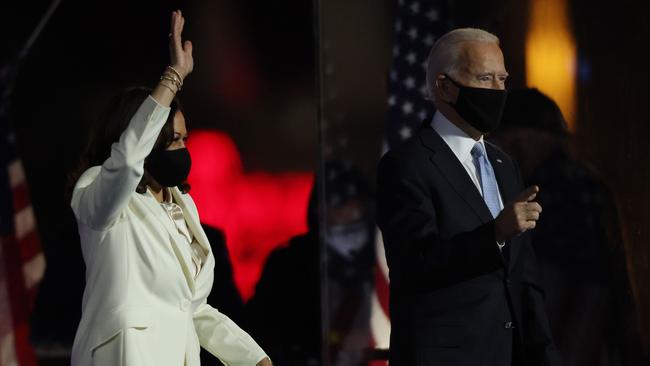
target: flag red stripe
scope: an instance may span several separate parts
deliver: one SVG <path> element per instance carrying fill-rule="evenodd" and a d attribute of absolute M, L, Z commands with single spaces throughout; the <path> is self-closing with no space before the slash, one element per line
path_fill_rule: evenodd
<path fill-rule="evenodd" d="M 29 319 L 29 307 L 27 306 L 28 296 L 25 286 L 23 271 L 23 263 L 20 257 L 20 249 L 13 233 L 2 238 L 4 264 L 8 281 L 6 281 L 7 289 L 13 322 L 15 326 Z"/>
<path fill-rule="evenodd" d="M 36 359 L 29 340 L 29 328 L 30 312 L 32 311 L 35 297 L 33 292 L 26 289 L 23 271 L 23 263 L 20 250 L 19 243 L 12 233 L 2 238 L 2 251 L 5 269 L 7 278 L 6 285 L 14 331 L 14 341 L 17 360 L 19 365 L 25 365 L 29 366 L 36 365 Z"/>
<path fill-rule="evenodd" d="M 40 244 L 40 238 L 36 230 L 32 230 L 24 237 L 19 241 L 20 252 L 21 262 L 24 263 L 28 262 L 42 252 Z"/>
<path fill-rule="evenodd" d="M 13 202 L 14 214 L 19 212 L 30 205 L 29 193 L 27 185 L 23 182 L 12 188 L 12 198 Z"/>
<path fill-rule="evenodd" d="M 37 361 L 36 356 L 29 341 L 29 324 L 27 318 L 24 321 L 14 326 L 14 337 L 16 354 L 18 365 L 23 366 L 37 366 Z"/>

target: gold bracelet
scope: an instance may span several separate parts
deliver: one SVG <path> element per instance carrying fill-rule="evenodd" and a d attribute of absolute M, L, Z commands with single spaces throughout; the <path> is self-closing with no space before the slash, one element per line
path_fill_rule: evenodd
<path fill-rule="evenodd" d="M 182 81 L 178 80 L 173 74 L 169 73 L 164 73 L 161 77 L 161 79 L 164 78 L 174 82 L 179 88 L 181 88 L 183 84 Z"/>
<path fill-rule="evenodd" d="M 161 80 L 162 81 L 158 84 L 168 89 L 175 95 L 178 91 L 179 90 L 175 91 L 168 85 Z"/>
<path fill-rule="evenodd" d="M 176 89 L 178 89 L 178 85 L 170 79 L 169 78 L 161 77 L 160 80 L 162 82 L 166 80 L 170 82 L 172 85 L 176 87 Z"/>
<path fill-rule="evenodd" d="M 171 70 L 177 76 L 180 81 L 181 85 L 183 83 L 183 79 L 179 72 L 174 68 L 171 66 L 167 66 L 167 69 Z"/>
<path fill-rule="evenodd" d="M 165 74 L 160 77 L 160 80 L 167 80 L 171 81 L 174 85 L 179 86 L 180 84 L 176 79 L 166 74 Z"/>
<path fill-rule="evenodd" d="M 180 91 L 182 86 L 176 79 L 166 74 L 162 75 L 164 76 L 161 76 L 160 80 L 167 80 L 173 83 L 176 88 Z"/>

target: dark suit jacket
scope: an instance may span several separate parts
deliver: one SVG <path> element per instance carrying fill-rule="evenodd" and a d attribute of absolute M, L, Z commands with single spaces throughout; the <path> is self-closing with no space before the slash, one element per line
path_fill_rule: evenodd
<path fill-rule="evenodd" d="M 390 276 L 390 313 L 392 325 L 390 352 L 390 366 L 451 365 L 456 366 L 558 365 L 558 360 L 544 309 L 543 296 L 536 267 L 536 261 L 527 234 L 517 236 L 507 243 L 503 253 L 499 251 L 495 240 L 494 221 L 481 195 L 461 164 L 443 140 L 429 125 L 428 120 L 417 135 L 386 154 L 379 163 L 377 201 L 378 223 L 383 235 Z M 487 153 L 495 172 L 504 204 L 510 201 L 524 188 L 516 165 L 506 154 L 486 141 Z"/>

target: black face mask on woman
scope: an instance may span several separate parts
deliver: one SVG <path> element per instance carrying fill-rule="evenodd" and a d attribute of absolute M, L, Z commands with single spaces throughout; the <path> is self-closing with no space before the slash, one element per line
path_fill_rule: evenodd
<path fill-rule="evenodd" d="M 473 127 L 485 134 L 493 131 L 497 129 L 500 123 L 505 105 L 507 94 L 506 90 L 491 89 L 470 87 L 462 85 L 445 75 L 459 90 L 457 99 L 455 103 L 450 103 L 459 115 Z"/>
<path fill-rule="evenodd" d="M 172 187 L 177 186 L 186 181 L 190 171 L 191 165 L 191 158 L 187 148 L 170 150 L 154 150 L 148 157 L 145 164 L 145 168 L 152 177 L 160 184 L 165 187 Z"/>

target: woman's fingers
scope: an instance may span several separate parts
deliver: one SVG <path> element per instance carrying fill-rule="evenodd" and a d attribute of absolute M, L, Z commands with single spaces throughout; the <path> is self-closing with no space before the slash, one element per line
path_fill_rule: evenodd
<path fill-rule="evenodd" d="M 179 26 L 182 19 L 182 15 L 181 15 L 179 10 L 177 10 L 172 12 L 171 23 L 171 29 L 172 33 L 176 34 L 179 30 Z"/>
<path fill-rule="evenodd" d="M 189 74 L 193 70 L 192 47 L 191 42 L 187 41 L 183 42 L 182 32 L 184 28 L 185 20 L 180 10 L 177 10 L 172 13 L 172 20 L 171 37 L 169 45 L 170 57 L 171 65 L 177 69 L 183 78 Z"/>
<path fill-rule="evenodd" d="M 171 40 L 175 49 L 182 49 L 181 32 L 182 28 L 180 26 L 182 17 L 179 11 L 175 11 L 173 14 L 171 34 L 172 34 Z"/>
<path fill-rule="evenodd" d="M 179 31 L 179 27 L 181 19 L 181 17 L 177 11 L 177 15 L 174 24 L 174 32 L 177 36 L 180 32 Z"/>
<path fill-rule="evenodd" d="M 179 36 L 182 34 L 183 27 L 185 21 L 179 9 L 178 14 L 178 20 L 176 25 Z"/>

